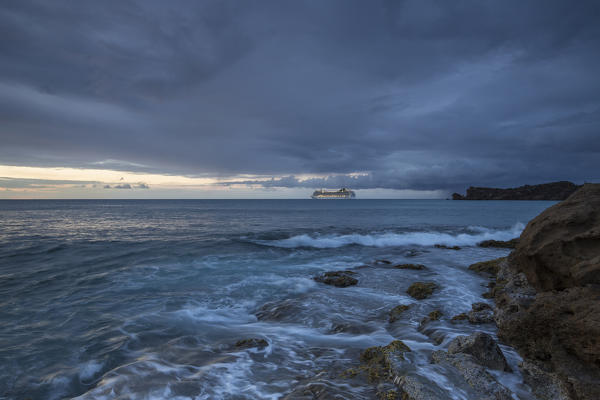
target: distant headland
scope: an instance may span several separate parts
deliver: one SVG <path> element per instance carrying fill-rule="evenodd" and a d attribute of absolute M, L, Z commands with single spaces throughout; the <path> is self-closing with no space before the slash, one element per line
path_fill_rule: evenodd
<path fill-rule="evenodd" d="M 526 185 L 515 188 L 499 189 L 501 188 L 469 187 L 466 192 L 466 196 L 456 193 L 452 195 L 452 200 L 554 200 L 559 201 L 564 200 L 577 190 L 580 186 L 568 181 L 561 181 L 534 185 Z"/>

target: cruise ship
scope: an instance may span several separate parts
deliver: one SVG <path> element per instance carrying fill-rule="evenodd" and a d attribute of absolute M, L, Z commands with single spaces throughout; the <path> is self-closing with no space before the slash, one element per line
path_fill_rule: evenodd
<path fill-rule="evenodd" d="M 346 188 L 341 189 L 336 191 L 327 191 L 322 189 L 314 192 L 311 197 L 313 199 L 350 199 L 355 198 L 355 194 L 353 191 Z"/>

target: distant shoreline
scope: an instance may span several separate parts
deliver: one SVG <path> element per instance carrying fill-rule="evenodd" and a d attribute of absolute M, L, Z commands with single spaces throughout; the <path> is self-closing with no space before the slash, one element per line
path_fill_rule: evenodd
<path fill-rule="evenodd" d="M 535 185 L 526 185 L 515 188 L 508 188 L 504 189 L 498 188 L 474 187 L 473 186 L 468 188 L 465 196 L 455 193 L 451 196 L 453 200 L 537 200 L 560 201 L 564 200 L 582 186 L 566 181 L 548 183 Z"/>

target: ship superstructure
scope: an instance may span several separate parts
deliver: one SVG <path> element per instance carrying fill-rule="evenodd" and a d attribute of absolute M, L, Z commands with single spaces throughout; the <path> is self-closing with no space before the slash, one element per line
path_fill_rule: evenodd
<path fill-rule="evenodd" d="M 353 191 L 346 188 L 341 189 L 336 191 L 317 190 L 312 194 L 311 198 L 316 199 L 350 199 L 355 198 L 355 194 Z"/>

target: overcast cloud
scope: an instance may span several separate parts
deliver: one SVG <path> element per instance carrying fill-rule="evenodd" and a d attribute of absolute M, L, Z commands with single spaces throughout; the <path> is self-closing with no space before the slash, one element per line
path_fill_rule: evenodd
<path fill-rule="evenodd" d="M 277 177 L 266 182 L 240 179 L 238 183 L 271 187 L 330 187 L 463 190 L 468 185 L 509 186 L 566 179 L 578 182 L 600 180 L 600 4 L 596 1 L 197 1 L 4 1 L 0 13 L 0 165 L 102 167 L 156 173 L 230 177 L 245 173 Z M 300 181 L 299 174 L 318 174 L 326 178 Z"/>

